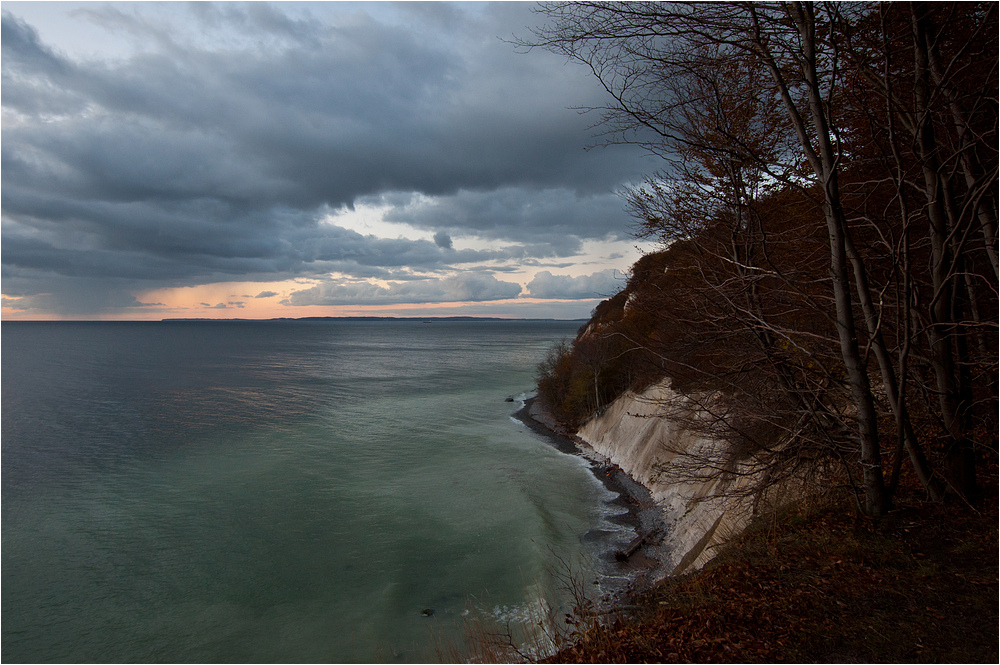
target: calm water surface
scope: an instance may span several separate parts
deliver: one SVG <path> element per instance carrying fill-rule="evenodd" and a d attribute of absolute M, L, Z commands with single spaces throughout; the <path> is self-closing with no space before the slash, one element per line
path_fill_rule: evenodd
<path fill-rule="evenodd" d="M 608 495 L 580 458 L 560 453 L 510 417 L 520 405 L 503 401 L 533 388 L 535 368 L 553 342 L 574 335 L 579 322 L 290 322 L 2 323 L 2 649 L 4 661 L 435 661 L 441 644 L 461 643 L 464 620 L 526 621 L 543 605 L 557 609 L 563 594 L 555 575 L 562 559 L 584 569 L 595 556 L 594 533 L 610 533 Z"/>

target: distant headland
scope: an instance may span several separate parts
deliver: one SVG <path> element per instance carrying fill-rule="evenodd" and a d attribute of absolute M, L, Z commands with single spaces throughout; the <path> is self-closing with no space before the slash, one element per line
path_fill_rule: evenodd
<path fill-rule="evenodd" d="M 298 321 L 307 322 L 338 321 L 348 322 L 352 321 L 359 322 L 396 321 L 425 322 L 430 323 L 434 322 L 491 321 L 587 321 L 588 319 L 519 318 L 464 316 L 395 317 L 391 316 L 314 316 L 312 317 L 281 317 L 262 319 L 240 318 L 211 318 L 207 317 L 171 318 L 163 318 L 160 322 L 281 322 Z"/>

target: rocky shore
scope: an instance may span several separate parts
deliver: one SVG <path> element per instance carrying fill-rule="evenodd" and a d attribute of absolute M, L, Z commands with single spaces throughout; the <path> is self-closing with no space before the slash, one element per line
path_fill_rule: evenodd
<path fill-rule="evenodd" d="M 782 487 L 782 497 L 792 502 L 740 536 L 748 519 L 738 500 L 698 501 L 713 489 L 702 483 L 688 487 L 661 475 L 646 476 L 650 491 L 628 492 L 637 484 L 624 470 L 633 468 L 637 474 L 667 464 L 663 443 L 711 444 L 677 428 L 668 418 L 653 417 L 664 399 L 679 404 L 666 386 L 638 395 L 626 394 L 575 433 L 566 430 L 535 403 L 528 403 L 517 417 L 564 449 L 594 460 L 604 450 L 620 464 L 606 466 L 607 478 L 624 479 L 624 484 L 607 486 L 621 493 L 622 501 L 650 502 L 667 528 L 656 567 L 645 571 L 648 582 L 669 575 L 672 579 L 664 585 L 638 585 L 606 609 L 624 611 L 623 622 L 595 622 L 580 640 L 541 662 L 996 662 L 997 495 L 993 491 L 975 511 L 955 501 L 930 504 L 915 477 L 901 489 L 896 510 L 881 521 L 859 521 L 850 496 L 830 494 L 821 502 L 794 503 L 794 487 Z M 713 566 L 694 574 L 698 568 L 721 551 Z M 716 488 L 717 494 L 725 500 L 725 488 Z"/>
<path fill-rule="evenodd" d="M 691 475 L 691 461 L 723 457 L 728 444 L 687 428 L 684 423 L 698 420 L 703 406 L 672 390 L 668 380 L 647 387 L 642 393 L 626 392 L 573 432 L 546 410 L 538 399 L 528 400 L 517 418 L 544 434 L 564 452 L 579 454 L 590 460 L 595 474 L 621 498 L 639 540 L 624 545 L 618 553 L 626 565 L 642 567 L 635 586 L 642 588 L 659 579 L 700 569 L 715 556 L 721 546 L 744 531 L 755 510 L 753 494 L 746 489 L 756 481 L 756 470 L 745 473 Z M 790 479 L 777 488 L 778 502 L 786 502 L 801 494 Z M 775 499 L 761 497 L 762 505 Z"/>
<path fill-rule="evenodd" d="M 589 461 L 592 473 L 610 491 L 619 495 L 610 504 L 626 511 L 610 519 L 614 522 L 628 527 L 634 535 L 610 548 L 602 556 L 601 565 L 612 575 L 629 581 L 625 584 L 605 589 L 598 603 L 604 610 L 629 602 L 632 596 L 668 574 L 665 534 L 669 531 L 663 514 L 647 487 L 635 480 L 619 466 L 601 454 L 550 414 L 537 398 L 528 398 L 521 409 L 514 414 L 515 418 L 540 435 L 562 452 L 581 456 Z"/>

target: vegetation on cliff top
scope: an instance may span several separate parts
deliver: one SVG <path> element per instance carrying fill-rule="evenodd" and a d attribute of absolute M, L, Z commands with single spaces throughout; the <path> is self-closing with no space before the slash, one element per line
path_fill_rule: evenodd
<path fill-rule="evenodd" d="M 637 262 L 625 290 L 600 305 L 574 342 L 554 351 L 540 369 L 539 392 L 556 414 L 577 425 L 627 389 L 637 390 L 665 377 L 690 400 L 703 406 L 698 419 L 684 424 L 731 443 L 717 470 L 752 459 L 762 484 L 776 482 L 809 466 L 835 467 L 863 514 L 885 516 L 909 473 L 934 503 L 950 495 L 971 506 L 982 500 L 982 476 L 994 478 L 997 461 L 997 89 L 997 5 L 993 3 L 818 3 L 578 3 L 544 5 L 550 23 L 534 42 L 588 65 L 610 92 L 602 121 L 609 141 L 636 142 L 663 159 L 661 170 L 627 193 L 627 202 L 646 235 L 661 240 L 663 249 Z"/>
<path fill-rule="evenodd" d="M 701 411 L 681 424 L 727 442 L 725 458 L 704 461 L 703 474 L 723 474 L 751 461 L 761 488 L 809 468 L 824 468 L 825 494 L 772 515 L 764 513 L 699 574 L 665 580 L 615 617 L 570 616 L 576 638 L 552 662 L 994 662 L 998 659 L 997 544 L 997 213 L 998 32 L 996 3 L 578 3 L 544 5 L 550 23 L 534 42 L 588 65 L 610 93 L 602 121 L 609 141 L 638 143 L 663 159 L 663 168 L 626 195 L 644 234 L 662 241 L 662 249 L 638 261 L 624 290 L 598 306 L 575 340 L 555 350 L 540 368 L 539 395 L 568 424 L 578 425 L 627 389 L 638 390 L 664 378 Z"/>

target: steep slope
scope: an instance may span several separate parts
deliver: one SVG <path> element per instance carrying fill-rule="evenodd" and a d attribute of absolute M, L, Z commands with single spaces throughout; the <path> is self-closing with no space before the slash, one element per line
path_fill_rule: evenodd
<path fill-rule="evenodd" d="M 585 423 L 577 432 L 578 437 L 649 489 L 662 512 L 668 531 L 659 551 L 665 574 L 677 574 L 700 567 L 713 557 L 718 546 L 743 530 L 752 514 L 752 501 L 737 492 L 748 483 L 749 478 L 720 474 L 710 479 L 677 477 L 685 475 L 688 459 L 716 455 L 725 443 L 713 440 L 683 427 L 676 418 L 667 418 L 665 412 L 676 413 L 678 409 L 687 410 L 689 417 L 697 417 L 696 409 L 687 399 L 670 389 L 668 380 L 654 385 L 639 394 L 628 392 L 616 399 L 604 412 Z"/>

